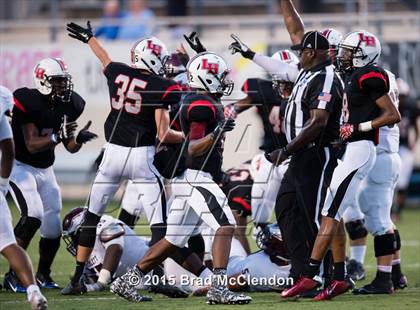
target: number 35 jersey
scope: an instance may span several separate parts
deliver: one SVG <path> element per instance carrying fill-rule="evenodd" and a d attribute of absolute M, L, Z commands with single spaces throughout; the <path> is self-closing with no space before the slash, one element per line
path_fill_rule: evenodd
<path fill-rule="evenodd" d="M 106 142 L 127 147 L 134 147 L 154 145 L 156 137 L 157 131 L 155 119 L 155 111 L 158 109 L 167 109 L 172 104 L 179 102 L 181 95 L 181 87 L 174 81 L 155 75 L 146 73 L 122 63 L 115 62 L 111 62 L 104 70 L 108 85 L 111 105 L 111 109 L 104 126 Z"/>

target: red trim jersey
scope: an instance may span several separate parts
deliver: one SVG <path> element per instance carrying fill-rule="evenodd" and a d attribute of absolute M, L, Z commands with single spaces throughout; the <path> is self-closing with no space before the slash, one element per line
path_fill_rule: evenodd
<path fill-rule="evenodd" d="M 108 142 L 127 147 L 133 147 L 155 145 L 157 131 L 155 119 L 155 111 L 158 109 L 167 109 L 171 105 L 179 102 L 181 95 L 181 87 L 174 81 L 155 75 L 146 73 L 122 63 L 115 62 L 111 62 L 104 70 L 108 85 L 111 105 L 111 110 L 105 122 L 105 137 Z"/>
<path fill-rule="evenodd" d="M 12 127 L 15 145 L 15 158 L 19 161 L 37 168 L 46 168 L 54 164 L 55 159 L 54 146 L 48 149 L 43 151 L 31 154 L 28 150 L 25 143 L 22 126 L 29 123 L 35 124 L 41 136 L 46 136 L 54 133 L 57 134 L 62 124 L 64 115 L 66 115 L 68 122 L 76 121 L 84 110 L 85 102 L 81 96 L 73 90 L 70 102 L 63 102 L 56 98 L 53 103 L 49 96 L 43 95 L 37 89 L 21 88 L 14 91 L 14 104 L 12 120 Z"/>
<path fill-rule="evenodd" d="M 182 130 L 189 141 L 200 139 L 209 134 L 220 124 L 225 120 L 222 103 L 216 101 L 211 97 L 207 95 L 192 93 L 185 95 L 182 101 L 180 119 Z M 198 156 L 186 155 L 186 168 L 208 172 L 214 177 L 220 173 L 223 157 L 223 138 L 217 140 L 215 144 L 211 146 L 209 150 L 202 155 Z"/>
<path fill-rule="evenodd" d="M 342 117 L 344 123 L 358 124 L 375 119 L 380 114 L 380 110 L 375 101 L 389 92 L 389 79 L 387 73 L 381 68 L 373 65 L 369 65 L 356 70 L 346 77 L 345 86 L 345 93 L 343 101 L 343 110 Z M 350 138 L 348 142 L 362 140 L 370 140 L 378 144 L 378 135 L 379 129 L 366 132 L 359 132 Z"/>

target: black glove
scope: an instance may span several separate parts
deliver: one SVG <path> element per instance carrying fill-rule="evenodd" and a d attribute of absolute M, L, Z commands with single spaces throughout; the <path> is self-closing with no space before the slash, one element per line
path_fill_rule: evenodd
<path fill-rule="evenodd" d="M 238 52 L 245 58 L 247 58 L 251 60 L 254 58 L 255 53 L 235 35 L 233 34 L 231 34 L 231 36 L 234 41 L 234 42 L 229 45 L 229 49 L 230 49 L 232 54 L 238 53 Z"/>
<path fill-rule="evenodd" d="M 68 35 L 73 38 L 81 41 L 85 43 L 89 43 L 87 42 L 93 37 L 93 33 L 90 21 L 88 21 L 87 24 L 87 28 L 84 28 L 81 26 L 72 22 L 68 24 L 67 25 L 67 31 L 69 32 Z"/>
<path fill-rule="evenodd" d="M 192 49 L 197 53 L 205 52 L 206 50 L 206 49 L 202 44 L 198 37 L 198 35 L 195 31 L 191 33 L 187 36 L 185 34 L 184 37 L 187 42 Z"/>
<path fill-rule="evenodd" d="M 216 139 L 217 139 L 222 136 L 222 135 L 224 132 L 228 132 L 233 130 L 235 126 L 235 120 L 233 119 L 227 119 L 224 123 L 220 124 L 214 129 L 213 134 L 215 138 Z"/>
<path fill-rule="evenodd" d="M 98 137 L 96 134 L 89 131 L 88 130 L 92 122 L 90 121 L 88 121 L 88 122 L 79 132 L 76 138 L 76 143 L 78 144 L 82 144 L 87 142 Z"/>
<path fill-rule="evenodd" d="M 57 134 L 57 143 L 61 142 L 61 141 L 73 138 L 78 125 L 75 121 L 71 122 L 67 122 L 67 117 L 65 114 L 63 117 L 63 120 L 59 130 Z"/>

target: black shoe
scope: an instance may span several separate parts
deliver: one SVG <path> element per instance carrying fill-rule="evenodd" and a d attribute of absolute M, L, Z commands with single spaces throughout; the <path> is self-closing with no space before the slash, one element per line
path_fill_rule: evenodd
<path fill-rule="evenodd" d="M 3 285 L 6 290 L 10 290 L 16 293 L 26 293 L 26 289 L 20 282 L 15 273 L 16 272 L 11 271 L 7 273 L 6 273 L 4 277 L 4 280 Z"/>
<path fill-rule="evenodd" d="M 49 274 L 44 274 L 37 272 L 35 277 L 37 283 L 40 288 L 49 289 L 60 289 L 60 286 L 53 280 Z"/>
<path fill-rule="evenodd" d="M 378 294 L 392 294 L 394 291 L 393 285 L 391 280 L 390 279 L 388 280 L 378 279 L 378 275 L 371 283 L 364 286 L 360 288 L 357 288 L 353 290 L 353 294 L 357 295 Z"/>
<path fill-rule="evenodd" d="M 87 291 L 86 287 L 82 281 L 80 281 L 76 284 L 72 282 L 74 281 L 70 281 L 66 287 L 61 290 L 61 294 L 64 295 L 81 295 L 86 293 Z"/>
<path fill-rule="evenodd" d="M 159 283 L 159 284 L 152 286 L 151 286 L 149 291 L 154 293 L 157 294 L 162 294 L 168 297 L 173 298 L 187 298 L 189 294 L 181 288 L 167 284 Z"/>
<path fill-rule="evenodd" d="M 398 277 L 399 276 L 393 276 L 392 279 L 394 289 L 403 289 L 407 287 L 408 285 L 408 281 L 406 276 L 402 274 Z"/>
<path fill-rule="evenodd" d="M 362 264 L 353 259 L 352 259 L 350 260 L 349 260 L 346 267 L 348 276 L 354 281 L 359 281 L 364 279 L 365 277 L 365 271 Z"/>

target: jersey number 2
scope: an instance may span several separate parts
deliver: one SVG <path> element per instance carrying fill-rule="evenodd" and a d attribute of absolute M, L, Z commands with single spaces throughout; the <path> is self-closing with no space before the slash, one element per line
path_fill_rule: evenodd
<path fill-rule="evenodd" d="M 135 78 L 131 79 L 125 75 L 121 74 L 116 77 L 114 82 L 117 86 L 117 95 L 115 99 L 114 96 L 111 100 L 111 104 L 113 109 L 119 110 L 124 107 L 127 113 L 134 114 L 140 113 L 141 109 L 142 98 L 139 89 L 145 89 L 147 85 L 147 82 Z"/>

